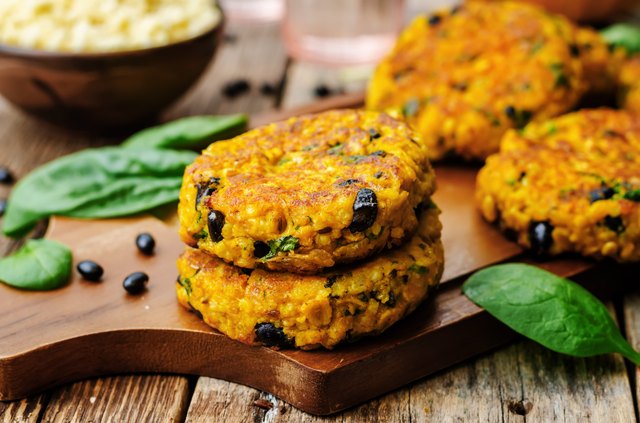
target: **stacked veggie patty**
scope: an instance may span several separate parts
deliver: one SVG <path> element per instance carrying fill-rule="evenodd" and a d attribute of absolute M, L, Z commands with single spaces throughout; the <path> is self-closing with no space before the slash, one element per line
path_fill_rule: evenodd
<path fill-rule="evenodd" d="M 478 175 L 476 197 L 482 214 L 489 222 L 496 222 L 522 245 L 539 253 L 556 255 L 565 252 L 574 252 L 598 258 L 609 257 L 622 262 L 640 261 L 640 116 L 629 112 L 604 109 L 595 109 L 576 112 L 542 123 L 530 124 L 522 132 L 510 131 L 505 135 L 499 153 L 490 157 Z"/>
<path fill-rule="evenodd" d="M 406 124 L 378 112 L 343 110 L 294 118 L 252 130 L 231 140 L 214 143 L 186 170 L 180 195 L 179 214 L 182 239 L 190 246 L 178 261 L 180 276 L 177 286 L 180 303 L 201 313 L 206 322 L 231 337 L 247 343 L 306 348 L 331 347 L 342 341 L 380 332 L 415 308 L 439 280 L 442 272 L 443 258 L 437 207 L 429 200 L 435 189 L 435 175 L 429 163 L 427 148 Z"/>

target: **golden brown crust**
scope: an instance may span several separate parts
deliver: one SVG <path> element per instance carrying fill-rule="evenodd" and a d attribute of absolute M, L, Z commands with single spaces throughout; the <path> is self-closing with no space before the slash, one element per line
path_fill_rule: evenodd
<path fill-rule="evenodd" d="M 304 275 L 266 271 L 259 269 L 248 271 L 228 264 L 201 251 L 188 248 L 178 260 L 179 280 L 176 286 L 180 303 L 202 315 L 205 322 L 232 338 L 251 345 L 265 344 L 278 347 L 293 346 L 304 349 L 323 347 L 332 348 L 340 342 L 353 340 L 362 336 L 380 333 L 414 309 L 438 283 L 442 273 L 444 259 L 440 235 L 441 227 L 438 217 L 439 211 L 433 205 L 421 214 L 419 231 L 404 245 L 361 263 L 338 267 L 317 275 Z"/>
<path fill-rule="evenodd" d="M 180 197 L 179 214 L 182 238 L 186 243 L 241 267 L 250 268 L 262 267 L 270 269 L 306 273 L 367 257 L 384 248 L 399 245 L 416 231 L 417 223 L 414 209 L 432 194 L 435 188 L 435 175 L 428 162 L 426 149 L 407 125 L 381 113 L 350 110 L 343 110 L 293 118 L 285 122 L 265 126 L 248 132 L 232 140 L 214 143 L 186 170 Z M 210 225 L 207 220 L 213 214 L 214 224 Z"/>
<path fill-rule="evenodd" d="M 488 159 L 485 166 L 478 174 L 476 198 L 483 216 L 491 222 L 499 222 L 500 226 L 514 235 L 521 245 L 543 253 L 558 254 L 565 252 L 576 252 L 597 258 L 608 257 L 625 262 L 640 260 L 640 117 L 629 112 L 602 109 L 575 112 L 544 123 L 529 125 L 521 134 L 515 131 L 508 132 L 503 140 L 500 152 Z"/>
<path fill-rule="evenodd" d="M 586 88 L 582 75 L 582 62 L 572 51 L 575 35 L 574 27 L 564 18 L 548 14 L 536 7 L 515 2 L 483 3 L 471 2 L 451 11 L 443 11 L 429 17 L 418 17 L 401 35 L 393 51 L 379 65 L 371 81 L 367 95 L 367 107 L 374 110 L 384 110 L 395 116 L 403 116 L 422 136 L 428 147 L 431 159 L 441 159 L 450 153 L 469 159 L 483 159 L 498 150 L 500 138 L 508 128 L 523 127 L 528 121 L 538 121 L 564 113 L 574 106 Z"/>

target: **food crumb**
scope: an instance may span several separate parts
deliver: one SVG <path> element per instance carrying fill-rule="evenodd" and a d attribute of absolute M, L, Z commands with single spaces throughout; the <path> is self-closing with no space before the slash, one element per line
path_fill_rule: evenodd
<path fill-rule="evenodd" d="M 91 396 L 89 399 L 89 401 L 92 405 L 93 404 L 96 402 L 96 398 L 95 396 Z"/>
<path fill-rule="evenodd" d="M 270 402 L 270 401 L 263 399 L 259 399 L 253 402 L 254 406 L 258 407 L 262 409 L 269 410 L 273 408 L 273 403 Z"/>

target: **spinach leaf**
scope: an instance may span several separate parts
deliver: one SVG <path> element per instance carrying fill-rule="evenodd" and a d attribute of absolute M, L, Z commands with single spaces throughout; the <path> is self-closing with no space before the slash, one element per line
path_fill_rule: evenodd
<path fill-rule="evenodd" d="M 51 290 L 62 286 L 68 282 L 72 267 L 72 255 L 70 249 L 64 245 L 55 241 L 44 239 L 28 240 L 23 247 L 10 256 L 0 259 L 0 281 L 17 288 L 31 290 Z"/>
<path fill-rule="evenodd" d="M 54 215 L 59 215 L 83 218 L 107 218 L 134 214 L 177 200 L 185 167 L 195 159 L 196 154 L 192 152 L 155 149 L 128 149 L 113 147 L 89 149 L 57 159 L 38 168 L 18 182 L 11 193 L 3 224 L 3 231 L 6 235 L 14 237 L 22 236 L 32 228 L 38 220 Z"/>
<path fill-rule="evenodd" d="M 180 119 L 140 131 L 123 142 L 122 147 L 181 149 L 197 150 L 206 148 L 210 143 L 219 140 L 231 138 L 242 133 L 246 130 L 248 122 L 248 115 L 240 114 L 221 116 L 194 116 Z"/>
<path fill-rule="evenodd" d="M 533 266 L 523 264 L 513 263 L 494 266 L 481 270 L 470 277 L 462 287 L 464 294 L 495 317 L 517 332 L 557 352 L 582 357 L 614 352 L 618 352 L 640 367 L 640 354 L 633 349 L 622 336 L 607 309 L 600 301 L 580 285 Z"/>
<path fill-rule="evenodd" d="M 268 241 L 268 245 L 270 249 L 269 253 L 260 259 L 264 261 L 272 258 L 276 256 L 278 252 L 287 252 L 292 251 L 298 246 L 299 240 L 298 238 L 293 236 L 288 235 L 282 237 L 275 240 Z"/>
<path fill-rule="evenodd" d="M 599 32 L 609 45 L 624 48 L 630 55 L 640 53 L 640 27 L 630 24 L 624 23 L 620 23 L 609 26 Z"/>

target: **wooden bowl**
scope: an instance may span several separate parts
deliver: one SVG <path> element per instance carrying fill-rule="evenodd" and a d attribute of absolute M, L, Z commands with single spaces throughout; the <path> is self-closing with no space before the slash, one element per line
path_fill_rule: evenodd
<path fill-rule="evenodd" d="M 550 11 L 562 14 L 575 21 L 588 23 L 591 22 L 607 22 L 614 18 L 618 15 L 638 6 L 639 0 L 575 0 L 569 1 L 547 0 L 526 0 L 526 1 L 540 5 L 544 7 Z"/>
<path fill-rule="evenodd" d="M 103 131 L 124 131 L 151 120 L 185 93 L 199 78 L 213 57 L 222 37 L 224 18 L 215 27 L 196 37 L 164 46 L 129 51 L 100 53 L 69 53 L 42 51 L 0 45 L 0 93 L 13 104 L 28 113 L 64 127 L 92 132 Z"/>

